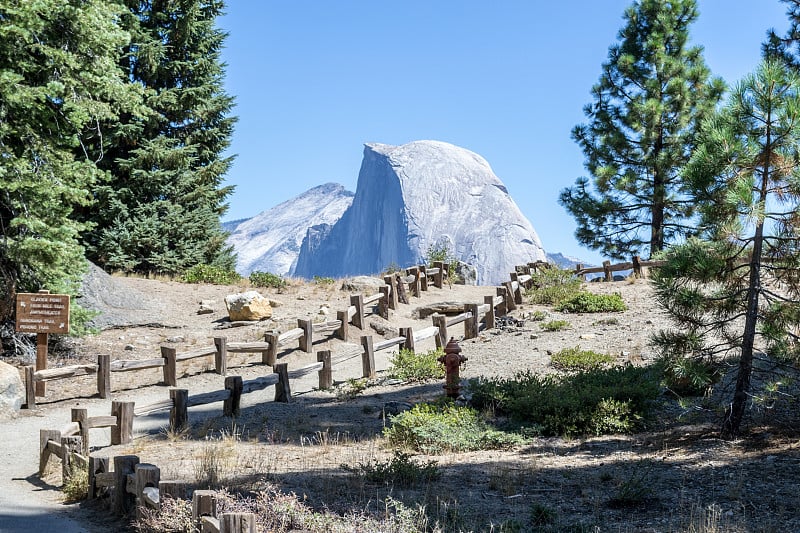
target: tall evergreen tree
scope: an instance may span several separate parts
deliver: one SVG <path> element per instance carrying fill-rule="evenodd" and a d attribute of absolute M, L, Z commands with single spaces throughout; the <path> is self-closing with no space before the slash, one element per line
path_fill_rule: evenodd
<path fill-rule="evenodd" d="M 30 291 L 44 289 L 70 292 L 85 264 L 78 234 L 87 227 L 74 219 L 74 208 L 92 201 L 88 191 L 102 176 L 87 149 L 87 139 L 97 138 L 97 124 L 115 119 L 118 109 L 124 109 L 137 98 L 137 88 L 124 82 L 117 64 L 118 52 L 128 37 L 114 22 L 120 11 L 104 0 L 65 1 L 61 0 L 1 0 L 0 5 L 0 321 L 11 317 L 16 290 Z"/>
<path fill-rule="evenodd" d="M 235 119 L 230 116 L 233 100 L 223 90 L 224 67 L 220 56 L 225 36 L 214 24 L 224 5 L 221 0 L 123 0 L 130 15 L 122 20 L 133 37 L 122 62 L 128 79 L 146 89 L 145 108 L 141 114 L 126 116 L 120 124 L 112 125 L 111 146 L 98 164 L 109 172 L 110 179 L 95 189 L 98 206 L 83 214 L 95 228 L 84 236 L 90 258 L 105 267 L 130 271 L 176 273 L 201 262 L 233 267 L 234 259 L 220 224 L 220 217 L 227 208 L 226 200 L 233 188 L 222 184 L 233 158 L 222 155 L 229 145 Z"/>
<path fill-rule="evenodd" d="M 633 3 L 624 13 L 625 25 L 618 34 L 619 43 L 611 46 L 599 82 L 592 88 L 593 102 L 583 109 L 590 122 L 574 127 L 572 137 L 582 148 L 595 193 L 586 177 L 578 178 L 575 185 L 562 191 L 559 201 L 577 221 L 576 239 L 583 244 L 613 258 L 656 252 L 690 231 L 693 204 L 684 193 L 679 172 L 688 160 L 695 143 L 695 133 L 703 117 L 713 111 L 724 90 L 724 83 L 718 78 L 711 78 L 702 56 L 702 47 L 688 45 L 689 27 L 698 17 L 695 0 L 641 0 Z"/>
<path fill-rule="evenodd" d="M 655 340 L 665 358 L 701 357 L 714 363 L 738 355 L 738 373 L 732 400 L 727 408 L 722 429 L 725 437 L 738 435 L 748 399 L 753 394 L 750 386 L 755 356 L 760 349 L 776 359 L 800 360 L 800 338 L 796 333 L 800 327 L 800 117 L 800 77 L 780 61 L 769 61 L 737 86 L 726 107 L 704 125 L 700 144 L 685 171 L 686 178 L 701 209 L 701 223 L 706 241 L 692 239 L 666 253 L 667 265 L 658 269 L 655 284 L 659 302 L 679 324 L 679 331 L 660 334 Z"/>
<path fill-rule="evenodd" d="M 787 5 L 787 15 L 790 22 L 790 26 L 785 36 L 779 36 L 774 30 L 770 30 L 767 36 L 767 40 L 762 46 L 764 57 L 768 59 L 777 59 L 781 60 L 790 67 L 800 71 L 800 0 L 780 0 Z"/>

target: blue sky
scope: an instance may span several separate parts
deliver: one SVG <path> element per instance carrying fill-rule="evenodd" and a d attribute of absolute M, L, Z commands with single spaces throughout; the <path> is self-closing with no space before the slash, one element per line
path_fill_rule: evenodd
<path fill-rule="evenodd" d="M 355 192 L 364 142 L 398 144 L 425 139 L 445 141 L 472 150 L 486 159 L 538 233 L 546 250 L 575 256 L 595 264 L 604 259 L 574 241 L 575 222 L 557 202 L 559 192 L 584 174 L 582 151 L 570 138 L 571 128 L 584 121 L 583 106 L 591 101 L 590 89 L 598 79 L 610 45 L 615 42 L 629 0 L 580 0 L 553 2 L 540 0 L 405 0 L 401 2 L 349 0 L 231 0 L 219 25 L 230 34 L 222 57 L 227 64 L 226 90 L 236 99 L 237 124 L 230 152 L 237 156 L 226 182 L 236 186 L 225 220 L 251 217 L 322 183 L 337 182 Z M 705 47 L 705 59 L 714 74 L 732 84 L 755 68 L 760 60 L 760 45 L 771 26 L 783 33 L 788 26 L 785 5 L 777 0 L 698 0 L 700 17 L 691 29 L 692 41 Z"/>

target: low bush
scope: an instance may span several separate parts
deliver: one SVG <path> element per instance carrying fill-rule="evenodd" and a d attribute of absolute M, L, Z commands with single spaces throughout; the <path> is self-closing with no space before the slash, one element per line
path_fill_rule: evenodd
<path fill-rule="evenodd" d="M 422 482 L 429 482 L 437 479 L 441 476 L 436 461 L 421 463 L 414 461 L 410 454 L 396 449 L 392 458 L 384 462 L 359 463 L 355 468 L 342 463 L 341 467 L 347 471 L 362 477 L 371 482 L 390 484 L 402 487 L 410 487 Z"/>
<path fill-rule="evenodd" d="M 335 283 L 335 279 L 331 277 L 315 276 L 313 278 L 313 283 L 318 286 L 325 286 L 327 287 L 332 285 Z"/>
<path fill-rule="evenodd" d="M 554 305 L 568 298 L 581 291 L 583 282 L 570 271 L 553 267 L 545 269 L 532 274 L 532 288 L 526 290 L 525 294 L 529 302 L 533 304 Z"/>
<path fill-rule="evenodd" d="M 543 322 L 540 326 L 542 330 L 547 331 L 559 331 L 570 328 L 571 324 L 565 320 L 552 320 L 547 322 Z"/>
<path fill-rule="evenodd" d="M 722 371 L 719 367 L 707 359 L 676 356 L 662 357 L 657 361 L 663 373 L 664 384 L 670 392 L 678 396 L 704 396 L 711 388 L 722 376 Z"/>
<path fill-rule="evenodd" d="M 623 312 L 628 308 L 619 293 L 615 293 L 610 295 L 602 295 L 583 291 L 564 299 L 555 306 L 556 311 L 571 313 Z"/>
<path fill-rule="evenodd" d="M 497 412 L 508 415 L 518 423 L 530 425 L 533 429 L 544 435 L 595 435 L 630 432 L 640 427 L 648 415 L 652 402 L 660 393 L 660 375 L 656 369 L 626 366 L 585 371 L 569 375 L 548 375 L 542 376 L 526 371 L 510 379 L 471 380 L 469 386 L 475 407 L 493 408 Z"/>
<path fill-rule="evenodd" d="M 566 348 L 559 351 L 552 355 L 551 362 L 553 366 L 562 370 L 590 370 L 602 367 L 609 364 L 613 361 L 613 357 L 590 350 L 582 350 L 577 346 L 573 348 Z"/>
<path fill-rule="evenodd" d="M 546 317 L 547 319 L 547 313 L 541 310 L 537 310 L 530 313 L 529 318 L 532 321 L 541 321 L 545 320 Z"/>
<path fill-rule="evenodd" d="M 241 276 L 235 271 L 212 265 L 203 264 L 199 264 L 184 272 L 181 277 L 183 282 L 188 283 L 201 283 L 225 285 L 235 284 L 241 280 Z"/>
<path fill-rule="evenodd" d="M 388 372 L 389 377 L 399 379 L 410 382 L 417 382 L 435 379 L 442 379 L 445 375 L 445 369 L 443 364 L 437 359 L 445 354 L 441 348 L 423 353 L 416 353 L 410 350 L 402 349 L 390 357 L 390 366 Z"/>
<path fill-rule="evenodd" d="M 252 271 L 249 276 L 250 283 L 255 287 L 269 288 L 284 289 L 287 285 L 286 280 L 280 276 L 272 273 L 259 271 Z"/>
<path fill-rule="evenodd" d="M 426 453 L 440 453 L 470 451 L 488 449 L 505 449 L 524 442 L 523 438 L 517 434 L 503 432 L 492 428 L 483 420 L 475 409 L 450 403 L 439 405 L 423 403 L 415 405 L 412 409 L 392 417 L 390 426 L 384 429 L 384 435 L 391 445 L 408 448 Z"/>

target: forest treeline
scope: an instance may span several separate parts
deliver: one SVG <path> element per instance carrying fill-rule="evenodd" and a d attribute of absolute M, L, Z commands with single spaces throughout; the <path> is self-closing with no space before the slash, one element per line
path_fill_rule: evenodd
<path fill-rule="evenodd" d="M 236 117 L 232 117 L 233 98 L 223 91 L 224 67 L 220 54 L 226 35 L 215 24 L 225 5 L 216 0 L 0 0 L 0 296 L 0 319 L 11 317 L 14 292 L 43 289 L 73 294 L 88 259 L 109 270 L 173 274 L 200 263 L 232 267 L 235 259 L 219 223 L 233 189 L 222 181 L 233 160 L 226 154 Z"/>

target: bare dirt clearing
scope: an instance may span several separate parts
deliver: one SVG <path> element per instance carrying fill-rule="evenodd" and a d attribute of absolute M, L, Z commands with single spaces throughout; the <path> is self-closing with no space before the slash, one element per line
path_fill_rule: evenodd
<path fill-rule="evenodd" d="M 348 380 L 362 375 L 359 357 L 333 370 L 334 391 L 316 391 L 316 374 L 292 382 L 292 403 L 274 403 L 272 390 L 242 396 L 242 414 L 235 420 L 223 418 L 218 404 L 189 409 L 190 431 L 184 435 L 168 435 L 163 417 L 137 419 L 134 427 L 137 437 L 132 445 L 103 448 L 95 453 L 110 455 L 133 453 L 162 468 L 162 477 L 198 482 L 204 478 L 203 460 L 213 453 L 225 459 L 217 470 L 219 485 L 255 489 L 271 484 L 298 495 L 308 506 L 343 513 L 354 511 L 385 512 L 382 502 L 388 495 L 410 507 L 424 506 L 431 523 L 438 522 L 447 530 L 566 531 L 800 531 L 800 500 L 795 485 L 800 473 L 800 441 L 794 433 L 774 427 L 771 411 L 754 413 L 746 440 L 731 442 L 716 439 L 716 414 L 693 404 L 682 409 L 667 399 L 646 433 L 581 439 L 538 438 L 511 450 L 415 456 L 414 460 L 437 462 L 442 478 L 407 488 L 368 482 L 343 468 L 385 461 L 393 455 L 379 437 L 386 422 L 384 407 L 389 403 L 431 400 L 442 395 L 442 383 L 407 384 L 384 380 L 389 354 L 383 351 L 375 357 L 380 377 L 359 393 Z M 161 343 L 183 350 L 209 344 L 214 336 L 226 336 L 229 342 L 263 340 L 264 331 L 292 329 L 298 318 L 324 320 L 319 309 L 327 307 L 332 314 L 349 306 L 349 293 L 330 285 L 307 284 L 291 286 L 282 291 L 260 290 L 266 296 L 279 302 L 272 319 L 241 328 L 217 329 L 225 322 L 224 296 L 242 288 L 122 278 L 122 282 L 157 302 L 161 325 L 109 329 L 74 344 L 78 358 L 93 361 L 97 353 L 111 353 L 112 360 L 158 357 Z M 468 360 L 461 377 L 512 376 L 519 371 L 552 372 L 549 354 L 574 345 L 613 355 L 618 362 L 646 363 L 654 358 L 647 342 L 651 334 L 668 323 L 656 310 L 647 281 L 586 284 L 591 292 L 620 292 L 629 309 L 623 313 L 566 315 L 542 306 L 525 305 L 513 314 L 522 319 L 537 309 L 571 324 L 568 330 L 548 332 L 529 319 L 519 328 L 483 331 L 479 338 L 460 343 Z M 394 336 L 400 327 L 426 328 L 432 321 L 413 318 L 416 306 L 443 301 L 481 302 L 494 288 L 455 286 L 431 290 L 403 305 L 386 321 L 370 315 L 364 334 Z M 40 416 L 78 404 L 107 415 L 109 401 L 79 399 L 92 394 L 94 377 L 48 383 L 48 397 L 41 408 L 21 416 Z M 160 370 L 115 374 L 113 384 L 115 399 L 135 399 L 138 405 L 168 398 L 167 388 L 160 385 Z M 220 389 L 223 377 L 186 365 L 179 386 L 192 394 Z M 241 375 L 245 380 L 271 373 L 256 354 L 229 360 L 228 375 Z M 285 350 L 278 357 L 292 369 L 317 361 L 314 353 Z M 216 301 L 214 314 L 197 315 L 200 300 Z M 314 350 L 340 350 L 342 341 L 315 342 Z M 351 326 L 350 340 L 358 345 L 360 332 Z M 417 347 L 418 351 L 434 348 L 432 339 Z M 455 325 L 450 333 L 458 338 L 464 330 Z"/>

